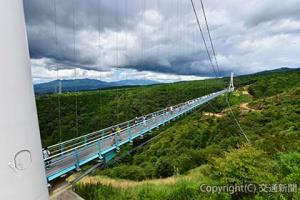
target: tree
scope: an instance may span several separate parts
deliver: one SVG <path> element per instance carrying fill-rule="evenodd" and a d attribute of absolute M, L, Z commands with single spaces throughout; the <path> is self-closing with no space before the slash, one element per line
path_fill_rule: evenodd
<path fill-rule="evenodd" d="M 174 171 L 174 166 L 172 164 L 171 160 L 167 158 L 163 157 L 161 158 L 156 162 L 155 167 L 155 175 L 158 177 L 163 178 L 168 177 L 173 175 L 175 170 Z"/>

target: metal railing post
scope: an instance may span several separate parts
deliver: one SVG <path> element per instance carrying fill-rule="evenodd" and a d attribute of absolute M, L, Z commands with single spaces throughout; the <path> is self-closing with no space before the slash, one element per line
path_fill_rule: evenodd
<path fill-rule="evenodd" d="M 114 134 L 115 145 L 117 149 L 118 151 L 119 149 L 119 143 L 118 134 L 116 131 Z"/>
<path fill-rule="evenodd" d="M 62 154 L 64 151 L 64 144 L 63 142 L 60 146 L 60 150 Z"/>
<path fill-rule="evenodd" d="M 84 144 L 88 143 L 87 142 L 87 136 L 85 136 L 84 139 Z"/>
<path fill-rule="evenodd" d="M 79 167 L 79 159 L 78 150 L 77 148 L 74 152 L 75 162 L 76 170 L 77 170 L 81 169 Z"/>
<path fill-rule="evenodd" d="M 101 139 L 97 142 L 98 154 L 99 159 L 103 159 L 102 152 L 102 139 Z"/>
<path fill-rule="evenodd" d="M 131 136 L 132 132 L 131 128 L 130 123 L 129 121 L 127 125 L 128 135 L 128 139 L 131 143 L 132 141 L 132 137 Z"/>

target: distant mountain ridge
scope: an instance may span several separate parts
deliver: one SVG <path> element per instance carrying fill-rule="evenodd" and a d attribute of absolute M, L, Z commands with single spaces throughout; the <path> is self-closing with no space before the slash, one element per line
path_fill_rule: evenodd
<path fill-rule="evenodd" d="M 149 85 L 160 84 L 160 82 L 152 80 L 142 79 L 131 79 L 111 82 L 107 82 L 94 79 L 77 79 L 75 80 L 61 80 L 61 91 L 64 92 L 68 92 L 81 91 L 101 89 L 118 87 L 127 86 L 138 86 Z M 59 86 L 60 84 L 58 80 L 34 85 L 35 93 L 38 94 L 56 93 L 60 91 Z M 284 67 L 280 68 L 271 70 L 267 70 L 250 74 L 241 75 L 240 77 L 244 77 L 256 75 L 264 75 L 270 73 L 278 73 L 292 71 L 299 71 L 300 69 L 300 68 L 291 68 Z"/>
<path fill-rule="evenodd" d="M 107 88 L 119 87 L 126 86 L 135 86 L 148 85 L 159 84 L 160 82 L 149 80 L 138 79 L 124 80 L 112 82 L 107 82 L 94 79 L 78 79 L 74 80 L 56 80 L 45 83 L 35 84 L 34 87 L 35 93 L 38 94 L 56 93 L 60 91 L 65 92 L 83 91 L 88 90 L 93 90 Z M 61 84 L 61 89 L 60 87 Z"/>
<path fill-rule="evenodd" d="M 147 80 L 135 79 L 131 79 L 127 80 L 123 80 L 114 82 L 110 82 L 110 83 L 119 85 L 123 86 L 127 86 L 142 85 L 148 85 L 159 84 L 160 82 L 155 81 L 151 80 Z"/>
<path fill-rule="evenodd" d="M 264 74 L 276 72 L 285 72 L 294 71 L 298 71 L 300 68 L 294 68 L 282 67 L 280 68 L 275 69 L 260 71 L 261 72 L 257 72 L 253 74 L 250 75 Z"/>

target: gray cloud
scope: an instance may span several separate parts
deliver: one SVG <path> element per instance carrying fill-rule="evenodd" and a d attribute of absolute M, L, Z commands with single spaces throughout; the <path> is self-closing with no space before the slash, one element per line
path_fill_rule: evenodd
<path fill-rule="evenodd" d="M 41 61 L 39 65 L 51 71 L 57 67 L 61 69 L 71 69 L 75 67 L 88 70 L 104 71 L 108 72 L 115 69 L 134 69 L 139 72 L 148 71 L 160 73 L 168 73 L 180 75 L 214 76 L 212 69 L 209 64 L 191 8 L 190 1 L 174 0 L 155 0 L 151 1 L 131 0 L 112 0 L 108 1 L 102 0 L 74 0 L 56 1 L 56 38 L 55 34 L 55 17 L 54 0 L 43 1 L 37 0 L 24 0 L 28 36 L 32 60 Z M 221 75 L 227 75 L 231 70 L 241 74 L 255 72 L 261 70 L 285 66 L 290 67 L 297 67 L 300 62 L 298 57 L 300 41 L 300 7 L 296 0 L 289 0 L 274 3 L 272 0 L 243 2 L 235 0 L 222 1 L 213 0 L 204 2 L 207 6 L 207 13 L 220 65 Z M 199 1 L 195 0 L 196 6 L 203 24 Z"/>
<path fill-rule="evenodd" d="M 254 25 L 256 25 L 262 23 L 286 18 L 299 20 L 300 16 L 300 10 L 299 1 L 295 0 L 277 1 L 276 2 L 271 0 L 266 0 L 264 1 L 256 2 L 255 6 L 253 8 L 253 13 L 250 13 L 248 20 L 247 18 L 249 24 Z"/>

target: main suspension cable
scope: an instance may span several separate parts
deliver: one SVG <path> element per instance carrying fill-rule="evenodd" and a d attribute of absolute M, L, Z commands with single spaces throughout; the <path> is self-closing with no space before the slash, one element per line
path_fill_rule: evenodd
<path fill-rule="evenodd" d="M 214 57 L 218 71 L 219 74 L 219 67 L 216 55 L 215 49 L 213 44 L 212 39 L 210 32 L 209 26 L 208 25 L 208 21 L 206 15 L 205 8 L 203 2 L 203 0 L 200 0 L 204 18 L 205 20 L 207 30 L 209 37 L 210 42 Z M 193 0 L 191 0 L 191 2 L 195 16 L 196 17 L 199 29 L 200 30 L 203 41 L 206 48 L 207 53 L 209 57 L 210 61 L 216 75 L 216 73 L 210 54 L 209 50 L 208 50 L 206 42 L 204 36 L 198 17 Z M 248 143 L 250 144 L 250 141 L 247 136 L 245 132 L 241 126 L 233 111 L 228 99 L 228 93 L 227 93 L 225 99 L 231 114 L 236 124 L 239 128 L 242 134 L 245 138 Z"/>
<path fill-rule="evenodd" d="M 203 14 L 205 20 L 206 26 L 206 27 L 208 34 L 212 50 L 214 58 L 215 61 L 218 74 L 220 77 L 220 73 L 218 61 L 217 61 L 215 49 L 213 44 L 211 35 L 210 30 L 208 23 L 206 14 L 204 5 L 203 0 L 200 0 Z"/>
<path fill-rule="evenodd" d="M 212 68 L 214 73 L 216 76 L 217 78 L 217 74 L 213 63 L 212 60 L 208 47 L 208 46 L 205 39 L 203 31 L 201 27 L 197 12 L 195 8 L 195 6 L 193 0 L 190 0 L 195 16 L 198 26 L 199 30 L 201 34 L 202 39 L 205 46 L 206 52 L 210 62 Z"/>

